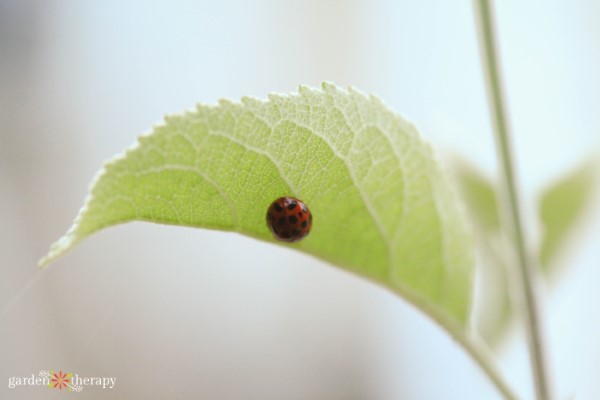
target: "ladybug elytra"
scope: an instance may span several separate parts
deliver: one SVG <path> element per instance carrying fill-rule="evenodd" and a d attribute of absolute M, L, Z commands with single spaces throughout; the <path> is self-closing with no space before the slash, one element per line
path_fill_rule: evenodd
<path fill-rule="evenodd" d="M 300 240 L 307 236 L 310 231 L 312 224 L 312 214 L 304 202 L 296 198 L 287 196 L 278 198 L 269 206 L 266 217 L 267 224 L 273 235 L 278 240 L 288 242 L 295 242 Z"/>

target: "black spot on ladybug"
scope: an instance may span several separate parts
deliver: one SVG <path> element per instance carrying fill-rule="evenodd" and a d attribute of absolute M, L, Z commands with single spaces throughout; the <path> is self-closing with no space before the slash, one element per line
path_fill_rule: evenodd
<path fill-rule="evenodd" d="M 296 216 L 292 215 L 291 214 L 288 218 L 290 223 L 292 224 L 296 224 L 298 220 Z"/>
<path fill-rule="evenodd" d="M 285 225 L 285 217 L 280 217 L 278 221 L 278 224 L 281 226 Z"/>
<path fill-rule="evenodd" d="M 306 228 L 307 226 L 307 221 L 303 221 L 301 224 L 302 228 Z"/>
<path fill-rule="evenodd" d="M 296 201 L 292 201 L 288 204 L 287 209 L 290 211 L 294 210 L 297 204 L 297 202 Z"/>
<path fill-rule="evenodd" d="M 283 211 L 283 207 L 278 203 L 273 203 L 273 206 L 276 211 L 279 212 Z"/>
<path fill-rule="evenodd" d="M 294 229 L 293 231 L 292 229 L 292 234 L 293 236 L 297 236 L 300 235 L 300 231 L 296 229 Z"/>

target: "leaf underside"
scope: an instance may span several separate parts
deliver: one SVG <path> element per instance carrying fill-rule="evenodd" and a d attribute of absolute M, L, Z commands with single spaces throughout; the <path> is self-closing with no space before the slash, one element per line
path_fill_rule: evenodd
<path fill-rule="evenodd" d="M 300 86 L 298 94 L 271 94 L 267 101 L 244 97 L 239 104 L 222 99 L 217 106 L 198 105 L 195 110 L 168 117 L 123 154 L 106 163 L 92 184 L 91 191 L 73 225 L 39 263 L 45 266 L 70 249 L 83 238 L 103 228 L 134 220 L 232 231 L 270 242 L 275 242 L 266 226 L 264 213 L 275 198 L 286 195 L 298 197 L 308 204 L 314 216 L 313 229 L 306 239 L 294 245 L 278 243 L 313 255 L 379 283 L 402 295 L 440 321 L 466 326 L 471 301 L 473 260 L 471 240 L 456 201 L 428 145 L 422 141 L 413 125 L 392 112 L 375 97 L 365 95 L 353 89 L 343 90 L 331 84 L 324 84 L 320 90 Z"/>

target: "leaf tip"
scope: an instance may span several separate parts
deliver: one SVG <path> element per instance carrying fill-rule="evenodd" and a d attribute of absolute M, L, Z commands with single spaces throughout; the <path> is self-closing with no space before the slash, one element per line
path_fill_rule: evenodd
<path fill-rule="evenodd" d="M 47 255 L 39 259 L 37 263 L 38 268 L 42 270 L 47 268 L 49 265 L 53 260 L 54 259 L 50 257 L 50 254 L 47 254 Z"/>
<path fill-rule="evenodd" d="M 57 241 L 51 245 L 49 250 L 47 254 L 43 257 L 39 259 L 38 264 L 39 269 L 45 269 L 53 262 L 72 248 L 76 243 L 74 236 L 69 232 Z"/>

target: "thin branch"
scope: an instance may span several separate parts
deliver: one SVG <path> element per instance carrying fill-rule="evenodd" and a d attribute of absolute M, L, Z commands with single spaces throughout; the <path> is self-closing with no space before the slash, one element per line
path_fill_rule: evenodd
<path fill-rule="evenodd" d="M 425 314 L 446 331 L 457 344 L 461 346 L 477 365 L 506 400 L 517 400 L 518 398 L 509 386 L 495 364 L 494 358 L 486 345 L 482 342 L 480 338 L 466 333 L 464 327 L 458 324 L 438 309 L 430 306 L 426 303 L 417 301 L 409 292 L 383 285 L 379 282 L 373 280 L 372 282 L 376 284 L 381 285 L 384 289 L 389 290 L 410 302 L 425 312 Z"/>
<path fill-rule="evenodd" d="M 517 396 L 507 384 L 504 378 L 496 366 L 493 356 L 488 348 L 479 338 L 472 336 L 466 336 L 464 333 L 445 327 L 451 333 L 453 338 L 457 341 L 478 365 L 487 376 L 497 389 L 501 393 L 505 400 L 516 400 Z"/>
<path fill-rule="evenodd" d="M 537 288 L 536 272 L 527 251 L 522 225 L 522 221 L 513 160 L 510 143 L 510 130 L 504 102 L 494 23 L 491 7 L 488 0 L 475 1 L 476 5 L 476 12 L 479 28 L 479 37 L 486 78 L 490 109 L 492 116 L 497 150 L 500 159 L 504 194 L 506 203 L 505 207 L 508 214 L 506 220 L 508 230 L 511 234 L 517 254 L 518 272 L 521 284 L 521 307 L 528 338 L 531 363 L 537 398 L 541 400 L 549 400 L 553 399 L 542 334 L 540 327 L 539 298 Z"/>

